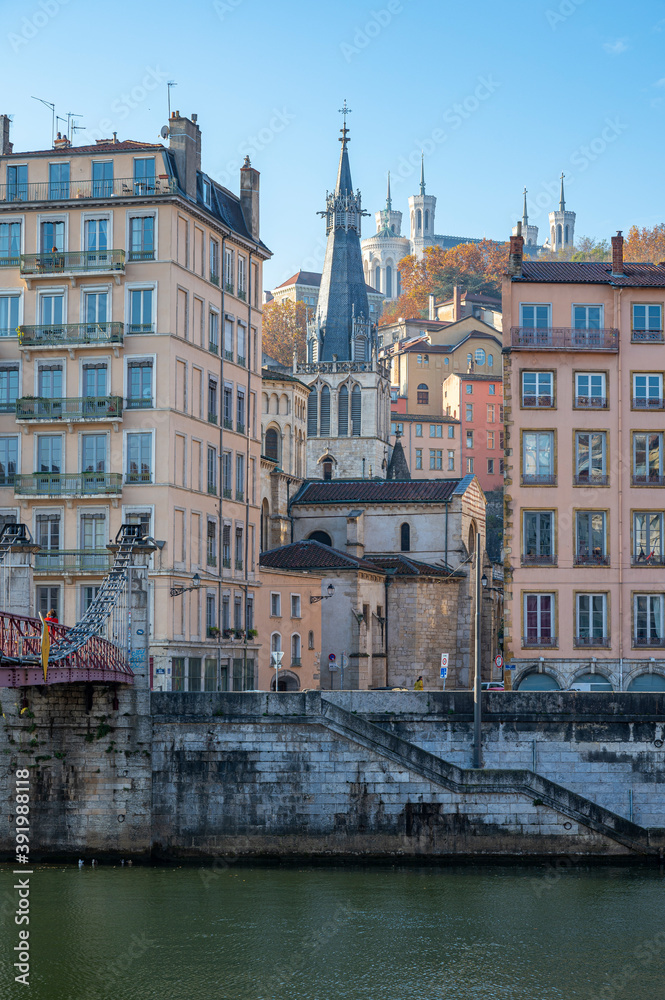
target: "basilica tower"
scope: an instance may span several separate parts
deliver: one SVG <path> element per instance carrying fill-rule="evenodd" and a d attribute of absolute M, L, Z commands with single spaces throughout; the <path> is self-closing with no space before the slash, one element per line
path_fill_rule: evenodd
<path fill-rule="evenodd" d="M 410 229 L 412 245 L 416 256 L 421 257 L 425 248 L 434 243 L 434 220 L 437 200 L 435 196 L 426 194 L 426 190 L 424 170 L 424 155 L 421 155 L 421 171 L 419 193 L 409 197 Z"/>
<path fill-rule="evenodd" d="M 560 200 L 558 211 L 549 212 L 550 236 L 550 250 L 557 251 L 574 247 L 574 230 L 576 213 L 566 210 L 564 191 L 564 176 L 562 172 L 561 177 Z"/>

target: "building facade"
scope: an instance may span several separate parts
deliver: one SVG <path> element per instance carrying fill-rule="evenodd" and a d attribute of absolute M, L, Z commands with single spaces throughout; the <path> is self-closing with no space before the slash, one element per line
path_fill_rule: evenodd
<path fill-rule="evenodd" d="M 443 406 L 445 413 L 459 420 L 460 455 L 461 469 L 464 475 L 475 474 L 484 492 L 503 488 L 504 448 L 503 415 L 503 382 L 500 375 L 477 374 L 471 371 L 466 373 L 452 373 L 443 383 Z"/>
<path fill-rule="evenodd" d="M 175 111 L 169 122 L 169 146 L 114 139 L 78 148 L 59 137 L 53 149 L 19 153 L 5 141 L 0 158 L 0 505 L 2 518 L 25 521 L 41 549 L 35 560 L 34 612 L 55 609 L 61 622 L 74 624 L 93 600 L 110 565 L 107 546 L 124 522 L 140 522 L 159 545 L 150 567 L 150 655 L 154 687 L 178 690 L 255 688 L 257 646 L 253 634 L 258 569 L 261 366 L 261 273 L 269 252 L 259 237 L 259 175 L 247 161 L 241 171 L 239 198 L 217 185 L 201 170 L 201 134 L 194 114 L 189 120 Z"/>
<path fill-rule="evenodd" d="M 522 236 L 512 237 L 510 264 L 503 290 L 504 331 L 505 481 L 505 657 L 517 665 L 515 680 L 519 687 L 637 690 L 665 689 L 665 502 L 665 457 L 663 331 L 665 276 L 662 266 L 623 261 L 623 237 L 612 237 L 613 263 L 524 262 Z"/>

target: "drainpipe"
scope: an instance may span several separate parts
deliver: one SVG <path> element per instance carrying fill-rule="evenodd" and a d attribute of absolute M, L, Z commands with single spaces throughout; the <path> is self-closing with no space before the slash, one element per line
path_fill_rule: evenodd
<path fill-rule="evenodd" d="M 220 639 L 218 643 L 218 676 L 221 680 L 221 645 L 224 640 L 222 630 L 222 587 L 223 567 L 222 550 L 223 528 L 223 460 L 224 386 L 224 350 L 225 304 L 224 271 L 226 236 L 222 234 L 220 265 L 220 278 L 221 308 L 219 337 L 220 363 L 220 400 L 219 451 L 217 472 L 219 491 L 218 516 L 218 609 L 217 619 Z M 228 680 L 232 687 L 232 664 Z M 204 325 L 204 339 L 206 334 Z"/>
<path fill-rule="evenodd" d="M 244 597 L 245 605 L 244 609 L 245 627 L 243 679 L 246 676 L 248 636 L 247 622 L 246 618 L 249 568 L 248 560 L 249 556 L 249 527 L 250 505 L 250 434 L 251 380 L 252 346 L 251 320 L 252 316 L 252 254 L 249 250 L 248 257 L 248 268 L 246 285 L 247 291 L 247 324 L 245 349 L 247 369 L 246 411 L 245 416 L 246 444 L 245 481 L 245 540 L 244 573 L 245 578 L 244 591 Z M 257 471 L 255 467 L 255 480 Z"/>
<path fill-rule="evenodd" d="M 449 505 L 450 501 L 448 500 L 445 507 L 445 555 L 444 559 L 447 569 L 448 565 L 448 525 Z"/>
<path fill-rule="evenodd" d="M 619 535 L 618 548 L 619 562 L 618 575 L 619 589 L 618 614 L 619 630 L 620 690 L 623 691 L 623 629 L 624 625 L 623 606 L 623 555 L 621 550 L 624 538 L 623 527 L 623 474 L 624 470 L 623 453 L 622 386 L 622 356 L 621 335 L 619 335 L 618 354 L 618 501 L 619 505 L 618 518 L 618 531 Z M 621 297 L 622 289 L 618 287 L 615 291 L 615 320 L 616 328 L 621 332 Z"/>
<path fill-rule="evenodd" d="M 393 576 L 394 570 L 387 570 L 384 583 L 385 591 L 385 619 L 384 642 L 384 646 L 386 658 L 385 663 L 385 677 L 386 685 L 388 685 L 388 675 L 389 671 L 388 654 L 388 636 L 389 614 L 388 610 L 389 588 L 393 580 Z"/>

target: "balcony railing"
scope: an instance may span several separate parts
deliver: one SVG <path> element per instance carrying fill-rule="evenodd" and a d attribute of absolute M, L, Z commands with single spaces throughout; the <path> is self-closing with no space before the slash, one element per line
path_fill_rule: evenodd
<path fill-rule="evenodd" d="M 523 647 L 554 647 L 558 646 L 558 637 L 551 635 L 544 635 L 536 636 L 522 636 L 522 643 Z"/>
<path fill-rule="evenodd" d="M 31 474 L 15 475 L 14 492 L 16 496 L 37 496 L 54 497 L 92 495 L 119 495 L 122 490 L 122 476 L 118 473 L 44 473 L 36 472 Z"/>
<path fill-rule="evenodd" d="M 230 569 L 231 569 L 231 558 L 229 557 L 223 557 L 222 562 L 223 568 Z"/>
<path fill-rule="evenodd" d="M 104 180 L 71 180 L 67 182 L 40 182 L 0 185 L 0 202 L 15 203 L 20 202 L 56 201 L 85 199 L 104 200 L 117 197 L 146 197 L 165 196 L 177 193 L 178 189 L 176 179 L 165 177 L 136 181 L 132 178 L 123 178 Z"/>
<path fill-rule="evenodd" d="M 216 355 L 218 355 L 219 351 L 219 348 L 217 343 L 211 341 L 208 348 L 210 352 Z"/>
<path fill-rule="evenodd" d="M 246 301 L 246 291 L 243 289 L 239 288 L 237 292 L 237 296 L 240 300 L 245 301 Z"/>
<path fill-rule="evenodd" d="M 631 334 L 631 341 L 634 343 L 662 343 L 664 340 L 664 335 L 662 330 L 633 330 Z"/>
<path fill-rule="evenodd" d="M 639 648 L 652 647 L 661 648 L 665 647 L 665 637 L 659 636 L 652 636 L 638 635 L 633 638 L 633 648 Z"/>
<path fill-rule="evenodd" d="M 513 349 L 602 351 L 617 352 L 619 344 L 619 330 L 612 328 L 604 329 L 548 328 L 511 327 L 511 345 Z"/>
<path fill-rule="evenodd" d="M 665 556 L 661 553 L 652 552 L 648 554 L 642 552 L 638 553 L 633 553 L 631 561 L 631 566 L 636 567 L 657 566 L 661 566 L 665 565 Z"/>
<path fill-rule="evenodd" d="M 128 397 L 125 402 L 126 409 L 132 410 L 152 408 L 153 404 L 152 398 Z"/>
<path fill-rule="evenodd" d="M 146 324 L 141 324 L 129 323 L 127 326 L 127 334 L 152 334 L 154 331 L 154 326 L 152 323 Z"/>
<path fill-rule="evenodd" d="M 610 636 L 578 636 L 580 635 L 574 637 L 574 643 L 575 647 L 583 648 L 584 647 L 601 647 L 608 648 L 610 645 Z"/>
<path fill-rule="evenodd" d="M 232 350 L 230 351 L 226 349 L 224 351 L 224 359 L 233 362 L 234 360 L 234 355 Z"/>
<path fill-rule="evenodd" d="M 578 408 L 603 409 L 608 407 L 608 399 L 604 396 L 585 396 L 581 395 L 575 397 L 574 405 Z"/>
<path fill-rule="evenodd" d="M 153 247 L 152 249 L 134 250 L 129 251 L 129 262 L 144 261 L 150 261 L 155 259 L 155 252 Z"/>
<path fill-rule="evenodd" d="M 111 555 L 108 550 L 102 549 L 100 550 L 48 550 L 35 553 L 35 573 L 92 572 L 105 575 L 111 567 Z"/>
<path fill-rule="evenodd" d="M 232 499 L 232 489 L 224 486 L 222 494 L 224 499 Z"/>
<path fill-rule="evenodd" d="M 609 555 L 605 555 L 590 553 L 583 554 L 581 553 L 574 554 L 574 566 L 610 566 L 610 559 Z"/>
<path fill-rule="evenodd" d="M 555 475 L 549 474 L 522 474 L 522 485 L 540 485 L 551 486 L 556 485 L 557 480 Z"/>
<path fill-rule="evenodd" d="M 152 483 L 152 473 L 149 471 L 131 471 L 126 473 L 125 478 L 125 482 L 128 484 L 139 484 Z"/>
<path fill-rule="evenodd" d="M 662 410 L 664 407 L 664 402 L 663 398 L 656 398 L 634 397 L 632 400 L 632 405 L 633 409 L 648 410 Z"/>
<path fill-rule="evenodd" d="M 224 429 L 233 430 L 233 420 L 227 417 L 224 417 L 223 424 Z"/>
<path fill-rule="evenodd" d="M 32 275 L 41 276 L 66 273 L 78 273 L 118 271 L 123 272 L 125 268 L 125 250 L 107 250 L 101 251 L 48 252 L 21 255 L 20 262 L 20 274 L 25 275 Z"/>
<path fill-rule="evenodd" d="M 87 323 L 22 326 L 18 327 L 19 341 L 19 347 L 32 349 L 36 348 L 67 345 L 90 346 L 97 346 L 101 344 L 123 344 L 123 324 L 119 322 L 110 323 Z"/>
<path fill-rule="evenodd" d="M 231 282 L 225 281 L 224 284 L 224 290 L 225 292 L 233 294 L 234 290 L 234 286 Z"/>
<path fill-rule="evenodd" d="M 236 489 L 235 493 L 235 497 L 236 501 L 244 501 L 244 492 L 245 491 Z"/>
<path fill-rule="evenodd" d="M 302 661 L 300 657 L 292 657 L 291 660 L 291 667 L 301 667 L 302 665 Z"/>
<path fill-rule="evenodd" d="M 609 477 L 606 475 L 597 474 L 579 473 L 574 476 L 574 485 L 597 486 L 607 486 L 609 483 Z"/>
<path fill-rule="evenodd" d="M 20 265 L 20 255 L 0 254 L 0 267 L 12 267 Z"/>
<path fill-rule="evenodd" d="M 208 422 L 213 424 L 217 424 L 217 415 L 215 412 L 209 411 L 208 414 Z"/>
<path fill-rule="evenodd" d="M 238 353 L 237 359 L 237 363 L 239 366 L 246 367 L 246 358 Z"/>
<path fill-rule="evenodd" d="M 551 408 L 554 402 L 552 395 L 544 394 L 523 394 L 522 406 L 525 408 Z"/>
<path fill-rule="evenodd" d="M 236 429 L 237 433 L 244 434 L 245 432 L 245 424 L 243 423 L 238 422 L 236 426 Z"/>
<path fill-rule="evenodd" d="M 236 559 L 235 562 L 235 569 L 239 571 L 243 569 L 243 563 L 242 559 Z"/>
<path fill-rule="evenodd" d="M 97 397 L 88 396 L 73 398 L 22 398 L 16 401 L 16 420 L 37 421 L 82 421 L 106 419 L 119 419 L 122 414 L 123 403 L 122 398 L 117 396 Z"/>
<path fill-rule="evenodd" d="M 556 555 L 541 555 L 529 553 L 521 555 L 521 564 L 524 566 L 553 566 L 557 565 L 557 559 Z"/>
<path fill-rule="evenodd" d="M 637 474 L 633 473 L 631 477 L 631 484 L 637 486 L 647 485 L 648 486 L 661 486 L 665 485 L 665 475 L 653 472 L 655 473 L 641 474 Z"/>
<path fill-rule="evenodd" d="M 211 273 L 210 276 L 210 282 L 218 287 L 220 286 L 220 275 L 215 273 Z"/>
<path fill-rule="evenodd" d="M 216 567 L 217 563 L 217 558 L 216 554 L 208 552 L 206 559 L 207 564 L 211 566 Z"/>

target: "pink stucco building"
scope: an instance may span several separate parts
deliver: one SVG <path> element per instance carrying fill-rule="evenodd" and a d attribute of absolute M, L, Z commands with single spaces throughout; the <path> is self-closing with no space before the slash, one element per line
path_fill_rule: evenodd
<path fill-rule="evenodd" d="M 665 265 L 623 263 L 623 236 L 612 237 L 613 262 L 522 261 L 522 235 L 512 237 L 509 269 L 503 285 L 505 445 L 505 659 L 518 665 L 513 675 L 516 686 L 628 690 L 665 689 L 665 606 L 664 541 L 665 496 L 664 341 Z"/>

